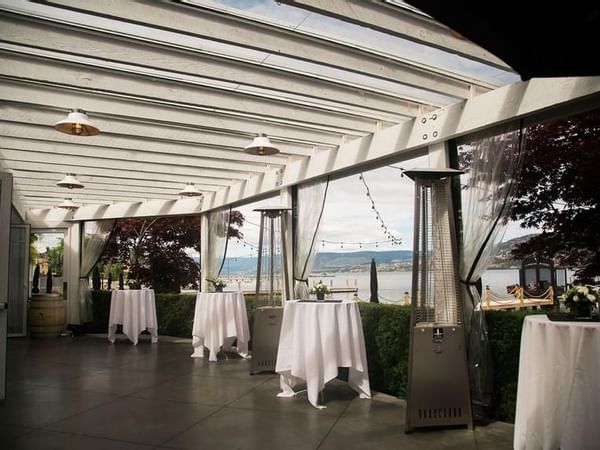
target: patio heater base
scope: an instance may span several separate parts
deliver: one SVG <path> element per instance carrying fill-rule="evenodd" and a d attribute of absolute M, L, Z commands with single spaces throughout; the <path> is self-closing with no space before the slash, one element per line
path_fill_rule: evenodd
<path fill-rule="evenodd" d="M 254 318 L 252 344 L 252 355 L 250 367 L 250 373 L 251 375 L 263 372 L 275 372 L 278 346 L 283 314 L 283 307 L 277 306 L 267 306 L 255 309 Z"/>

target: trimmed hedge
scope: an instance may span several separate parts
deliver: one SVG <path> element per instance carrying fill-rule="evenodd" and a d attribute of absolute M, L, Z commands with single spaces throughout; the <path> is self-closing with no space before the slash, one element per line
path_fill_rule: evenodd
<path fill-rule="evenodd" d="M 407 393 L 410 314 L 410 306 L 367 303 L 359 303 L 362 320 L 369 370 L 370 385 L 373 390 L 404 398 Z M 530 311 L 497 311 L 487 313 L 488 330 L 494 366 L 494 393 L 489 413 L 493 419 L 514 422 L 521 332 L 525 315 L 541 313 Z M 195 303 L 195 294 L 156 294 L 156 302 L 159 334 L 177 337 L 191 338 Z M 90 327 L 91 332 L 107 332 L 110 303 L 110 291 L 92 291 L 94 320 Z M 249 324 L 252 332 L 254 310 L 253 295 L 245 295 Z"/>

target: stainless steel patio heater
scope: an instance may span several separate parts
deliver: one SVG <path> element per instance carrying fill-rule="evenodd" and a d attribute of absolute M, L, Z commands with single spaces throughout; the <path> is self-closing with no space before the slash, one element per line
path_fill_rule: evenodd
<path fill-rule="evenodd" d="M 463 173 L 453 169 L 416 169 L 403 172 L 415 181 L 413 268 L 408 390 L 406 424 L 406 433 L 417 427 L 427 427 L 461 425 L 472 426 L 472 420 L 462 303 L 460 296 L 457 260 L 457 245 L 450 189 L 451 177 Z"/>
<path fill-rule="evenodd" d="M 285 227 L 288 212 L 292 208 L 270 207 L 254 209 L 261 213 L 257 266 L 256 288 L 254 304 L 255 309 L 253 326 L 252 347 L 252 357 L 250 367 L 250 374 L 265 372 L 274 372 L 276 363 L 277 353 L 283 313 L 281 298 L 285 292 L 286 298 L 290 298 L 287 262 L 287 250 L 283 230 Z"/>

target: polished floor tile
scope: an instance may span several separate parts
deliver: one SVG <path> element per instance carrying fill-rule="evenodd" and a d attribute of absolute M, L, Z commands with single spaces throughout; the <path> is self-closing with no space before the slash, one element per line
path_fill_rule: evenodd
<path fill-rule="evenodd" d="M 327 384 L 321 400 L 328 408 L 319 411 L 310 405 L 304 391 L 292 398 L 278 398 L 279 377 L 271 372 L 249 376 L 250 361 L 235 354 L 220 352 L 218 362 L 209 362 L 207 358 L 190 358 L 192 348 L 190 339 L 159 338 L 159 344 L 151 344 L 145 335 L 136 347 L 122 337 L 112 346 L 105 337 L 80 336 L 54 339 L 8 339 L 7 399 L 0 403 L 0 448 L 10 450 L 64 449 L 73 450 L 214 449 L 259 449 L 263 450 L 298 449 L 406 449 L 507 450 L 512 447 L 513 429 L 512 424 L 494 423 L 473 430 L 457 429 L 404 433 L 405 402 L 390 396 L 375 393 L 372 400 L 361 399 L 344 381 L 334 380 Z"/>
<path fill-rule="evenodd" d="M 101 393 L 87 392 L 44 386 L 31 386 L 18 390 L 12 390 L 4 402 L 0 402 L 0 423 L 34 427 L 41 427 L 110 402 L 115 399 L 114 395 Z"/>
<path fill-rule="evenodd" d="M 153 386 L 149 388 L 137 392 L 131 395 L 140 398 L 157 399 L 170 401 L 195 403 L 204 405 L 221 406 L 227 405 L 264 382 L 264 380 L 250 378 L 248 375 L 245 379 L 222 377 L 218 378 L 213 376 L 209 377 L 184 375 L 172 379 L 162 384 Z"/>
<path fill-rule="evenodd" d="M 7 447 L 2 447 L 11 450 L 118 450 L 150 450 L 156 447 L 153 445 L 146 445 L 105 439 L 68 433 L 47 431 L 38 431 L 7 442 Z"/>
<path fill-rule="evenodd" d="M 157 445 L 180 433 L 216 410 L 207 406 L 126 397 L 122 397 L 108 404 L 53 424 L 46 428 L 56 431 L 62 431 L 138 443 Z"/>
<path fill-rule="evenodd" d="M 336 418 L 328 416 L 273 412 L 259 412 L 238 409 L 230 407 L 222 410 L 199 423 L 162 445 L 180 449 L 239 449 L 250 450 L 279 449 L 294 450 L 315 449 L 328 433 Z"/>

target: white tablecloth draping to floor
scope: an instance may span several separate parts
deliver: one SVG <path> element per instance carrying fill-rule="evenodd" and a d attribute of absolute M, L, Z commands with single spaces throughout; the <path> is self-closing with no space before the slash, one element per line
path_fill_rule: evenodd
<path fill-rule="evenodd" d="M 338 375 L 338 367 L 349 367 L 348 384 L 359 393 L 360 398 L 371 398 L 367 362 L 362 323 L 357 302 L 307 302 L 289 301 L 285 303 L 275 371 L 280 374 L 280 383 L 282 391 L 278 397 L 290 397 L 296 395 L 292 388 L 302 380 L 306 381 L 308 398 L 313 407 L 324 408 L 317 403 L 319 393 L 327 383 Z"/>
<path fill-rule="evenodd" d="M 192 336 L 192 343 L 194 350 L 192 357 L 203 357 L 204 347 L 209 349 L 209 361 L 217 361 L 217 353 L 221 347 L 225 348 L 230 347 L 232 341 L 237 337 L 237 353 L 246 358 L 248 354 L 248 344 L 250 337 L 246 306 L 243 293 L 239 292 L 207 293 L 198 292 L 196 300 Z"/>
<path fill-rule="evenodd" d="M 111 296 L 111 302 L 108 329 L 108 338 L 111 343 L 115 343 L 115 335 L 118 323 L 123 325 L 123 332 L 135 346 L 137 345 L 139 335 L 142 331 L 146 330 L 150 331 L 152 343 L 158 342 L 156 309 L 154 291 L 151 289 L 143 289 L 141 290 L 113 290 Z"/>
<path fill-rule="evenodd" d="M 544 315 L 532 315 L 525 318 L 522 331 L 514 439 L 514 449 L 550 449 L 573 450 L 600 449 L 600 322 L 552 322 Z"/>

